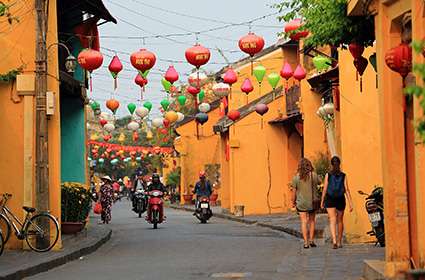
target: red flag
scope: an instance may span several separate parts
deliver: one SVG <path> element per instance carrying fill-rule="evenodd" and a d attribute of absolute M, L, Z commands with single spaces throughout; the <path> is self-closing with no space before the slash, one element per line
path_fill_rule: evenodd
<path fill-rule="evenodd" d="M 223 97 L 220 104 L 220 110 L 219 112 L 221 117 L 225 116 L 226 114 L 226 110 L 228 106 L 228 102 L 226 97 Z"/>

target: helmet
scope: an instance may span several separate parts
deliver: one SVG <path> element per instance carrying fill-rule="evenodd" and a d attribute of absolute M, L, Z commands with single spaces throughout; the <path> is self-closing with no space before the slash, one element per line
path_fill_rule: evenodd
<path fill-rule="evenodd" d="M 200 179 L 201 178 L 206 176 L 206 175 L 205 171 L 200 171 L 199 174 Z"/>
<path fill-rule="evenodd" d="M 159 174 L 155 173 L 152 174 L 152 179 L 159 179 L 160 178 Z"/>
<path fill-rule="evenodd" d="M 135 175 L 139 176 L 143 176 L 143 172 L 141 170 L 137 171 L 137 174 Z"/>

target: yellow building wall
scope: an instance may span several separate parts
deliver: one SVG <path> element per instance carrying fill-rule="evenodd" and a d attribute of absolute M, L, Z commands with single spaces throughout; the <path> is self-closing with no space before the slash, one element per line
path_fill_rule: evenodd
<path fill-rule="evenodd" d="M 352 213 L 347 212 L 345 216 L 346 235 L 348 242 L 360 242 L 374 240 L 366 234 L 371 228 L 364 205 L 365 197 L 358 194 L 359 190 L 370 193 L 375 185 L 383 186 L 381 136 L 379 132 L 380 117 L 378 112 L 379 108 L 379 98 L 376 86 L 376 74 L 372 66 L 369 64 L 363 76 L 363 89 L 360 93 L 360 81 L 356 81 L 356 70 L 352 63 L 353 58 L 348 50 L 340 50 L 339 55 L 340 110 L 339 115 L 342 168 L 347 175 L 349 186 L 353 200 L 354 209 Z M 365 50 L 363 55 L 366 59 L 375 52 L 374 48 L 370 47 Z"/>
<path fill-rule="evenodd" d="M 16 87 L 16 81 L 12 84 L 0 84 L 0 129 L 8 134 L 1 139 L 0 154 L 4 156 L 0 163 L 0 180 L 5 183 L 0 186 L 0 193 L 11 193 L 14 197 L 8 202 L 8 206 L 20 219 L 24 219 L 23 205 L 34 206 L 35 200 L 35 189 L 34 182 L 35 170 L 34 163 L 35 149 L 35 125 L 34 96 L 29 96 L 24 98 L 17 96 Z M 6 31 L 0 35 L 0 43 L 6 51 L 0 53 L 0 72 L 4 73 L 25 64 L 24 74 L 33 74 L 35 70 L 35 21 L 34 0 L 16 2 L 11 11 L 19 16 L 20 22 L 9 26 L 6 22 L 2 23 Z M 57 49 L 53 47 L 49 50 L 48 69 L 49 76 L 48 81 L 48 90 L 55 92 L 56 109 L 55 114 L 49 121 L 48 125 L 49 133 L 49 143 L 50 207 L 51 213 L 60 219 L 60 132 L 59 105 L 59 92 L 57 56 Z M 48 45 L 57 41 L 56 16 L 56 1 L 49 1 Z M 7 245 L 10 248 L 22 248 L 23 243 L 12 236 Z M 60 239 L 56 247 L 57 249 L 62 245 Z"/>
<path fill-rule="evenodd" d="M 189 186 L 190 184 L 194 186 L 199 179 L 199 172 L 205 169 L 205 164 L 220 164 L 219 152 L 220 146 L 220 140 L 218 135 L 214 134 L 213 130 L 213 126 L 220 118 L 218 107 L 208 113 L 209 119 L 203 126 L 199 125 L 198 130 L 198 136 L 196 130 L 196 123 L 194 120 L 182 125 L 176 129 L 180 137 L 175 143 L 175 148 L 180 154 L 181 178 L 181 186 L 182 190 L 181 195 L 187 194 Z M 218 188 L 218 193 L 221 193 Z M 183 196 L 181 200 L 183 203 Z"/>
<path fill-rule="evenodd" d="M 301 153 L 301 137 L 288 139 L 288 132 L 285 127 L 280 124 L 271 125 L 267 122 L 276 118 L 278 109 L 280 109 L 280 97 L 269 104 L 269 112 L 264 115 L 263 124 L 263 128 L 261 128 L 261 117 L 254 112 L 245 117 L 231 126 L 229 131 L 231 147 L 229 167 L 230 195 L 231 199 L 230 206 L 230 210 L 233 211 L 235 205 L 244 205 L 246 215 L 286 212 L 290 207 L 290 196 L 288 184 L 295 173 L 298 160 Z"/>
<path fill-rule="evenodd" d="M 229 160 L 226 157 L 226 150 L 228 146 L 228 142 L 229 138 L 228 133 L 226 133 L 220 137 L 220 153 L 221 175 L 221 188 L 220 193 L 218 198 L 221 202 L 221 207 L 230 211 L 231 206 L 230 187 L 230 157 Z"/>

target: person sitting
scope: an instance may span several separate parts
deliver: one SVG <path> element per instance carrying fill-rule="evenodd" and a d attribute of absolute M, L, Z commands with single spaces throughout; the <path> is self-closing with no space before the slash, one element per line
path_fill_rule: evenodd
<path fill-rule="evenodd" d="M 196 202 L 195 207 L 196 211 L 198 211 L 200 198 L 203 197 L 210 197 L 212 193 L 212 189 L 211 184 L 206 178 L 206 173 L 202 170 L 199 174 L 199 179 L 200 179 L 196 184 L 193 193 L 196 194 Z M 194 216 L 196 213 L 195 211 Z"/>
<path fill-rule="evenodd" d="M 165 186 L 161 183 L 159 174 L 155 173 L 152 176 L 152 180 L 148 187 L 148 192 L 156 190 L 163 192 L 164 194 L 166 191 L 166 190 Z"/>
<path fill-rule="evenodd" d="M 134 198 L 134 193 L 138 190 L 143 189 L 141 190 L 146 190 L 147 188 L 147 184 L 145 180 L 144 179 L 143 173 L 142 171 L 138 171 L 136 175 L 138 175 L 137 176 L 132 185 L 131 197 L 133 210 L 134 210 L 136 206 L 136 202 Z"/>

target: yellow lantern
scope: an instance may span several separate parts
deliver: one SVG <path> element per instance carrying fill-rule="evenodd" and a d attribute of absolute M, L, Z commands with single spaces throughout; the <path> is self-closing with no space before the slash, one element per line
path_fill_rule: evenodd
<path fill-rule="evenodd" d="M 121 133 L 118 138 L 118 141 L 122 143 L 123 142 L 125 141 L 125 137 L 124 133 Z"/>
<path fill-rule="evenodd" d="M 150 129 L 149 131 L 148 129 L 146 138 L 149 140 L 151 140 L 153 137 L 152 131 Z"/>
<path fill-rule="evenodd" d="M 177 113 L 173 111 L 170 111 L 166 112 L 164 116 L 171 124 L 177 121 L 178 117 Z"/>
<path fill-rule="evenodd" d="M 95 141 L 99 138 L 99 135 L 97 133 L 93 133 L 92 135 L 91 133 L 90 140 Z"/>

